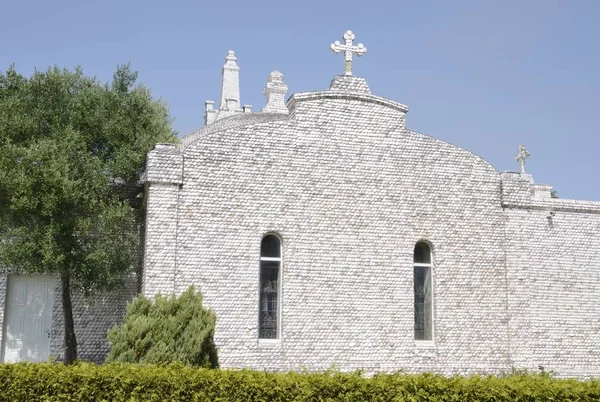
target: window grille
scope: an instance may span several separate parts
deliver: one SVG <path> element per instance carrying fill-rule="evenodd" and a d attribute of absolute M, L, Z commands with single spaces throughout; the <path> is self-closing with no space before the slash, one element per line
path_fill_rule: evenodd
<path fill-rule="evenodd" d="M 423 242 L 416 243 L 414 251 L 414 332 L 415 340 L 424 340 L 429 341 L 433 340 L 433 300 L 431 251 L 429 245 Z"/>
<path fill-rule="evenodd" d="M 279 307 L 281 255 L 281 244 L 279 238 L 274 235 L 267 235 L 262 240 L 261 246 L 260 267 L 260 290 L 259 313 L 259 338 L 264 339 L 277 339 L 279 336 Z"/>

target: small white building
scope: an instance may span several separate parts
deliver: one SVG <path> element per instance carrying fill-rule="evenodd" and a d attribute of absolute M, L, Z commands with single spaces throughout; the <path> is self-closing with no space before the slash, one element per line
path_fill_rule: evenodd
<path fill-rule="evenodd" d="M 600 203 L 551 198 L 551 186 L 536 184 L 525 170 L 526 148 L 519 148 L 520 172 L 498 172 L 488 162 L 462 148 L 406 128 L 407 106 L 371 93 L 365 79 L 352 76 L 352 55 L 367 52 L 363 45 L 353 46 L 354 34 L 346 32 L 343 43 L 335 42 L 331 49 L 345 54 L 345 74 L 334 77 L 327 90 L 295 94 L 285 102 L 287 87 L 280 72 L 272 72 L 265 87 L 266 105 L 259 113 L 240 103 L 239 70 L 234 52 L 229 52 L 224 66 L 220 107 L 206 101 L 205 126 L 184 138 L 180 145 L 158 144 L 148 157 L 142 291 L 145 295 L 181 293 L 192 284 L 204 294 L 205 304 L 217 313 L 216 341 L 221 367 L 275 370 L 326 370 L 334 365 L 344 370 L 462 373 L 509 371 L 513 368 L 554 370 L 560 376 L 600 376 Z M 76 324 L 81 357 L 99 361 L 106 353 L 105 331 L 123 315 L 125 301 L 138 291 L 134 282 L 128 290 L 76 306 Z M 51 302 L 52 278 L 11 276 L 0 280 L 0 321 L 4 320 L 2 346 L 4 361 L 10 353 L 20 353 L 18 360 L 30 357 L 11 340 L 20 335 L 12 321 L 25 301 L 22 290 L 30 286 Z M 59 287 L 54 292 L 55 303 L 45 319 L 54 321 L 45 354 L 59 355 L 62 338 Z M 38 328 L 33 320 L 20 331 Z"/>

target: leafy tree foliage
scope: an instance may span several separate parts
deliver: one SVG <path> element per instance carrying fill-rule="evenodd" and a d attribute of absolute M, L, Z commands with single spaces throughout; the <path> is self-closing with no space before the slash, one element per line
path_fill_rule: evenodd
<path fill-rule="evenodd" d="M 157 295 L 154 301 L 140 295 L 128 306 L 125 321 L 121 326 L 117 326 L 109 331 L 108 337 L 111 348 L 106 362 L 145 363 L 166 363 L 177 362 L 197 366 L 218 367 L 217 351 L 213 339 L 216 320 L 215 314 L 202 306 L 202 295 L 191 287 L 179 297 L 173 295 L 169 298 Z"/>
<path fill-rule="evenodd" d="M 172 142 L 176 140 L 166 106 L 152 98 L 149 90 L 141 85 L 135 86 L 137 75 L 127 66 L 118 67 L 111 85 L 104 85 L 94 78 L 86 77 L 79 67 L 73 71 L 56 68 L 35 72 L 27 79 L 12 67 L 0 75 L 0 198 L 0 267 L 11 272 L 56 274 L 61 278 L 65 333 L 65 362 L 70 363 L 78 356 L 71 306 L 71 289 L 87 294 L 114 288 L 134 265 L 135 248 L 138 243 L 133 212 L 124 191 L 137 183 L 144 168 L 147 153 L 158 142 Z"/>

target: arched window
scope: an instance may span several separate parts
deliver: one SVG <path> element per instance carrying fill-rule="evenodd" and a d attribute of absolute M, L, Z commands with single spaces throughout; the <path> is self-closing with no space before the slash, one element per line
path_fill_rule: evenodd
<path fill-rule="evenodd" d="M 263 237 L 261 245 L 260 266 L 260 289 L 259 312 L 259 338 L 264 339 L 277 339 L 279 336 L 279 306 L 281 258 L 281 243 L 279 238 L 274 235 L 270 234 Z"/>
<path fill-rule="evenodd" d="M 433 341 L 433 300 L 432 277 L 432 262 L 430 246 L 424 242 L 418 242 L 415 247 L 414 252 L 414 326 L 415 340 Z"/>

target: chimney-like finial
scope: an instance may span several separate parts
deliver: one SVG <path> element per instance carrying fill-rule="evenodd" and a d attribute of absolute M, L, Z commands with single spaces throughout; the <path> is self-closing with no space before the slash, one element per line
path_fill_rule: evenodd
<path fill-rule="evenodd" d="M 283 74 L 278 71 L 274 71 L 269 74 L 267 83 L 263 91 L 263 93 L 267 99 L 265 107 L 261 110 L 262 112 L 277 113 L 287 113 L 289 112 L 285 104 L 285 96 L 289 87 L 283 82 Z"/>
<path fill-rule="evenodd" d="M 240 68 L 237 64 L 237 58 L 233 50 L 229 50 L 224 64 L 222 70 L 222 81 L 220 103 L 218 109 L 214 108 L 214 101 L 206 101 L 204 116 L 205 124 L 210 124 L 222 118 L 245 112 L 245 110 L 241 108 L 239 82 L 239 72 Z M 246 108 L 248 113 L 251 109 Z"/>
<path fill-rule="evenodd" d="M 233 50 L 229 50 L 226 59 L 226 61 L 222 69 L 222 85 L 220 102 L 219 107 L 220 110 L 236 111 L 239 107 L 240 103 L 239 74 L 240 69 L 236 62 L 237 58 Z"/>

